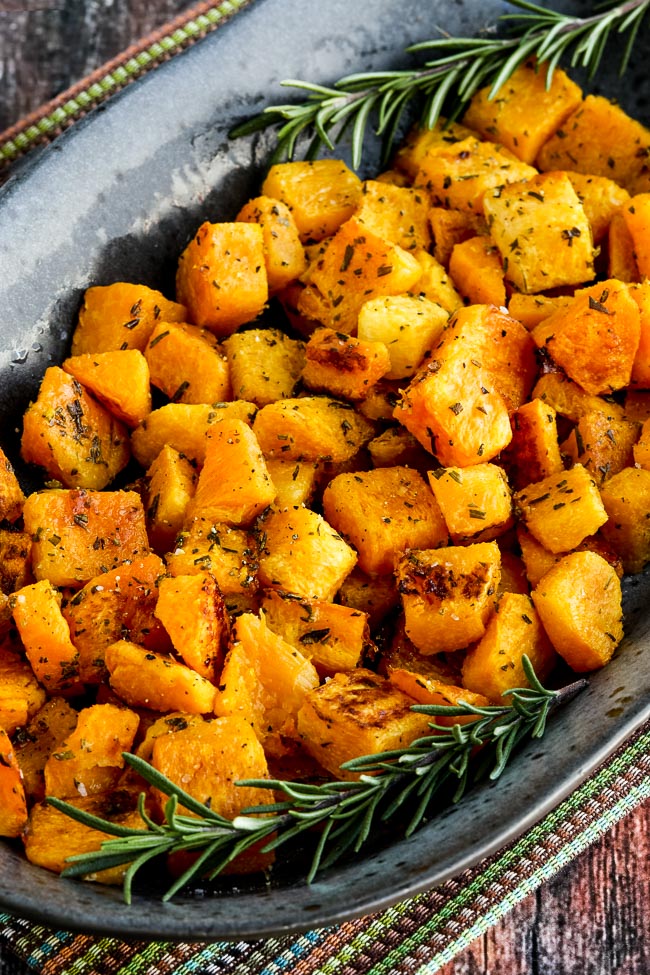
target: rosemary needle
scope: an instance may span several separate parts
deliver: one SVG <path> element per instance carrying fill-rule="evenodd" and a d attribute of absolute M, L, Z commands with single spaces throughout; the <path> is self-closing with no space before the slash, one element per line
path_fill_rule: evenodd
<path fill-rule="evenodd" d="M 464 104 L 481 88 L 490 84 L 493 98 L 521 64 L 533 56 L 544 68 L 548 86 L 561 60 L 585 70 L 591 78 L 597 71 L 609 39 L 625 37 L 620 66 L 622 74 L 626 69 L 650 0 L 633 0 L 607 5 L 588 17 L 576 17 L 524 0 L 510 0 L 511 5 L 519 10 L 499 18 L 509 26 L 503 36 L 451 37 L 445 35 L 407 47 L 406 53 L 434 52 L 420 68 L 350 74 L 330 86 L 290 79 L 281 84 L 307 94 L 302 102 L 268 106 L 262 113 L 234 127 L 230 133 L 232 139 L 277 126 L 277 144 L 271 162 L 294 158 L 299 137 L 310 137 L 306 158 L 313 158 L 323 146 L 332 150 L 349 128 L 353 168 L 359 168 L 370 119 L 374 119 L 374 131 L 383 140 L 383 160 L 387 160 L 405 110 L 414 97 L 420 99 L 420 125 L 432 129 L 446 104 L 451 106 L 451 117 L 458 117 Z"/>
<path fill-rule="evenodd" d="M 413 741 L 407 748 L 354 758 L 341 768 L 360 774 L 358 779 L 329 781 L 318 785 L 265 779 L 244 781 L 236 784 L 272 790 L 284 796 L 284 800 L 245 809 L 231 821 L 199 802 L 141 758 L 126 753 L 125 760 L 143 779 L 168 797 L 162 823 L 155 823 L 146 813 L 143 793 L 138 804 L 143 828 L 130 828 L 104 820 L 55 797 L 46 801 L 71 818 L 115 837 L 103 842 L 99 850 L 70 857 L 63 876 L 82 876 L 120 865 L 128 866 L 124 881 L 124 899 L 129 904 L 133 880 L 139 869 L 153 858 L 179 852 L 199 854 L 163 896 L 166 901 L 195 879 L 215 877 L 239 854 L 255 844 L 269 852 L 319 827 L 320 833 L 307 877 L 308 882 L 347 852 L 359 853 L 379 826 L 398 816 L 405 835 L 410 835 L 424 822 L 442 788 L 452 787 L 454 802 L 461 798 L 471 781 L 487 776 L 494 780 L 502 773 L 515 747 L 524 739 L 542 737 L 549 713 L 587 685 L 582 679 L 556 692 L 541 685 L 527 656 L 522 660 L 529 687 L 507 691 L 508 702 L 482 707 L 461 703 L 456 706 L 414 705 L 413 710 L 430 716 L 433 722 L 437 716 L 473 718 L 471 722 L 432 727 L 432 734 Z M 181 809 L 191 810 L 192 816 L 184 814 Z"/>

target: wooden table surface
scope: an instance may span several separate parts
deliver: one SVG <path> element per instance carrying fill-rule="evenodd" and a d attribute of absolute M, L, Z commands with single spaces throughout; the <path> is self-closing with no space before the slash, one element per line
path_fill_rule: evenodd
<path fill-rule="evenodd" d="M 628 817 L 557 876 L 520 905 L 444 969 L 442 975 L 650 975 L 650 803 Z M 139 38 L 192 5 L 186 0 L 0 0 L 0 131 L 75 82 Z"/>

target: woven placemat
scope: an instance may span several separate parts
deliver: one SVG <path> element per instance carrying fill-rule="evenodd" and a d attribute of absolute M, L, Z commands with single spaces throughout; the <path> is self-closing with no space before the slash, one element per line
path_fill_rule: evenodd
<path fill-rule="evenodd" d="M 191 944 L 160 942 L 129 942 L 50 929 L 37 923 L 0 913 L 0 975 L 22 975 L 23 971 L 53 975 L 282 975 L 433 975 L 523 899 L 550 878 L 630 812 L 650 799 L 650 723 L 625 745 L 566 800 L 511 846 L 435 889 L 381 912 L 334 927 L 313 930 L 299 936 L 244 943 Z M 35 146 L 48 142 L 119 89 L 215 29 L 255 0 L 224 0 L 220 3 L 199 3 L 0 135 L 0 169 L 9 170 L 12 163 Z"/>

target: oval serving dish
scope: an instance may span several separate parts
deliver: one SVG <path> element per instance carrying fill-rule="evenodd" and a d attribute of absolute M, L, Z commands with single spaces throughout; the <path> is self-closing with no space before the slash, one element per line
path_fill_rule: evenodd
<path fill-rule="evenodd" d="M 292 98 L 278 83 L 289 76 L 328 84 L 351 71 L 403 67 L 405 46 L 433 35 L 438 27 L 452 34 L 472 34 L 493 24 L 508 5 L 490 0 L 367 0 L 357 4 L 335 0 L 306 5 L 303 0 L 254 0 L 209 36 L 110 100 L 47 148 L 18 166 L 0 193 L 0 442 L 17 463 L 20 419 L 48 364 L 63 358 L 84 288 L 126 279 L 162 289 L 171 298 L 176 259 L 201 220 L 231 220 L 244 200 L 256 194 L 273 141 L 271 135 L 230 142 L 228 128 L 268 105 Z M 452 877 L 514 839 L 559 803 L 650 716 L 650 580 L 642 575 L 625 583 L 626 639 L 610 666 L 591 677 L 588 689 L 552 718 L 545 737 L 519 752 L 496 786 L 477 787 L 457 806 L 440 811 L 420 832 L 325 872 L 309 887 L 298 873 L 281 872 L 262 887 L 223 884 L 222 891 L 204 898 L 185 896 L 163 906 L 155 894 L 137 894 L 131 907 L 124 906 L 119 889 L 63 880 L 26 862 L 18 844 L 0 843 L 0 907 L 56 926 L 129 938 L 205 941 L 276 936 L 337 922 L 380 909 Z M 650 45 L 647 26 L 624 81 L 616 78 L 616 64 L 598 75 L 598 90 L 621 101 L 626 110 L 647 123 L 648 82 L 643 67 Z M 377 152 L 371 148 L 364 161 L 367 174 L 378 168 Z M 592 5 L 573 3 L 562 6 L 585 14 Z"/>

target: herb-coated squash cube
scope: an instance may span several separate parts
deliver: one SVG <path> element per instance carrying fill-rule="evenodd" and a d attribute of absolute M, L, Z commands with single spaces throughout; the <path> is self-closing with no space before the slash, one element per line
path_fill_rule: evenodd
<path fill-rule="evenodd" d="M 562 656 L 573 670 L 580 672 L 594 670 L 608 663 L 623 636 L 621 584 L 612 566 L 595 552 L 573 552 L 560 560 L 540 581 L 531 596 L 547 634 L 556 651 Z"/>
<path fill-rule="evenodd" d="M 298 715 L 298 730 L 305 747 L 321 765 L 338 778 L 357 779 L 358 773 L 340 769 L 341 764 L 357 757 L 408 746 L 414 740 L 430 733 L 428 716 L 411 711 L 413 700 L 389 682 L 371 671 L 360 668 L 344 674 L 336 674 L 333 679 L 310 693 Z"/>
<path fill-rule="evenodd" d="M 171 403 L 154 410 L 131 434 L 131 446 L 134 457 L 143 467 L 148 468 L 167 444 L 189 459 L 200 464 L 204 463 L 207 446 L 207 433 L 214 424 L 224 419 L 239 419 L 251 425 L 256 412 L 255 404 L 241 400 L 214 405 Z"/>
<path fill-rule="evenodd" d="M 527 595 L 505 592 L 499 600 L 496 611 L 489 621 L 484 635 L 468 652 L 463 663 L 463 685 L 473 691 L 483 694 L 494 703 L 503 703 L 503 694 L 510 689 L 529 686 L 522 664 L 522 655 L 528 656 L 539 679 L 545 681 L 555 664 L 556 654 L 547 636 L 531 598 Z"/>
<path fill-rule="evenodd" d="M 440 468 L 429 472 L 429 482 L 446 524 L 452 543 L 457 544 L 469 541 L 488 541 L 505 532 L 512 525 L 512 508 L 510 488 L 502 468 L 493 464 L 486 463 L 466 467 Z"/>
<path fill-rule="evenodd" d="M 573 381 L 563 372 L 547 372 L 540 376 L 531 392 L 531 398 L 538 398 L 555 410 L 557 414 L 565 417 L 573 423 L 577 423 L 582 416 L 594 412 L 602 412 L 607 416 L 621 418 L 625 415 L 622 407 L 612 399 L 589 394 L 583 388 Z"/>
<path fill-rule="evenodd" d="M 611 178 L 569 171 L 566 173 L 583 206 L 586 215 L 591 227 L 594 243 L 599 244 L 607 235 L 609 227 L 613 218 L 630 198 L 629 193 Z"/>
<path fill-rule="evenodd" d="M 187 509 L 194 495 L 197 475 L 195 470 L 186 457 L 169 445 L 165 445 L 147 471 L 146 513 L 148 537 L 153 548 L 159 552 L 166 552 L 170 550 L 183 525 Z"/>
<path fill-rule="evenodd" d="M 502 308 L 506 303 L 506 291 L 504 281 L 504 268 L 499 251 L 491 237 L 487 236 L 476 236 L 455 245 L 450 256 L 449 271 L 451 277 L 460 293 L 471 303 L 482 304 L 492 304 Z"/>
<path fill-rule="evenodd" d="M 174 550 L 165 556 L 168 570 L 172 575 L 196 574 L 207 572 L 214 576 L 228 603 L 228 596 L 252 594 L 257 590 L 257 544 L 253 534 L 248 531 L 231 527 L 221 523 L 215 523 L 209 518 L 198 517 L 188 521 L 178 538 Z"/>
<path fill-rule="evenodd" d="M 308 598 L 332 600 L 345 578 L 357 562 L 356 554 L 327 521 L 315 511 L 302 507 L 293 507 L 272 511 L 263 521 L 261 528 L 259 567 L 259 581 L 263 587 L 289 591 Z"/>
<path fill-rule="evenodd" d="M 229 634 L 229 627 L 224 599 L 214 578 L 205 573 L 162 578 L 159 583 L 155 615 L 162 623 L 170 637 L 173 647 L 184 662 L 199 674 L 214 683 L 219 675 Z"/>
<path fill-rule="evenodd" d="M 621 557 L 626 572 L 638 573 L 650 559 L 650 471 L 643 468 L 628 467 L 611 477 L 601 488 L 602 501 L 609 519 L 602 529 L 603 535 Z"/>
<path fill-rule="evenodd" d="M 570 470 L 552 475 L 529 485 L 514 496 L 515 510 L 528 529 L 543 546 L 553 553 L 570 551 L 582 542 L 586 537 L 595 533 L 607 520 L 607 515 L 596 484 L 590 473 L 579 463 Z"/>
<path fill-rule="evenodd" d="M 315 330 L 305 348 L 306 362 L 302 375 L 303 383 L 311 389 L 347 399 L 356 400 L 364 399 L 378 380 L 390 371 L 391 361 L 385 344 L 381 341 L 368 341 L 361 338 L 355 338 L 328 328 Z"/>
<path fill-rule="evenodd" d="M 435 151 L 441 147 L 447 147 L 454 143 L 476 135 L 471 129 L 459 122 L 440 117 L 432 128 L 422 127 L 416 124 L 407 135 L 405 140 L 399 147 L 395 155 L 394 164 L 398 171 L 405 173 L 412 181 L 416 176 L 424 157 L 431 151 Z"/>
<path fill-rule="evenodd" d="M 464 546 L 454 546 L 432 550 L 410 550 L 399 558 L 397 572 L 398 585 L 404 609 L 406 634 L 422 654 L 430 654 L 461 649 L 482 637 L 494 607 L 495 597 L 500 578 L 500 553 L 496 542 L 485 542 Z"/>
<path fill-rule="evenodd" d="M 448 320 L 448 312 L 439 305 L 422 296 L 408 294 L 371 299 L 362 305 L 358 319 L 358 338 L 364 341 L 383 344 L 389 356 L 390 368 L 385 374 L 387 379 L 402 379 L 412 377 L 420 366 L 426 353 L 435 346 Z"/>
<path fill-rule="evenodd" d="M 266 196 L 260 196 L 247 202 L 237 215 L 237 221 L 260 224 L 262 231 L 269 292 L 273 293 L 281 289 L 301 275 L 305 268 L 305 254 L 294 218 L 289 208 L 279 200 Z"/>
<path fill-rule="evenodd" d="M 222 402 L 231 398 L 230 374 L 228 360 L 213 334 L 208 330 L 184 323 L 170 323 L 162 322 L 154 328 L 144 354 L 148 363 L 152 384 L 161 390 L 175 403 L 187 403 L 200 404 Z"/>
<path fill-rule="evenodd" d="M 213 712 L 215 687 L 212 683 L 192 669 L 168 656 L 150 651 L 127 640 L 119 640 L 109 646 L 105 653 L 105 662 L 109 673 L 110 685 L 118 696 L 129 705 L 162 712 L 178 710 L 194 714 L 209 714 Z"/>
<path fill-rule="evenodd" d="M 355 217 L 361 225 L 374 234 L 399 246 L 408 251 L 429 247 L 431 239 L 427 213 L 431 203 L 424 190 L 402 187 L 368 179 L 364 184 Z"/>
<path fill-rule="evenodd" d="M 130 349 L 136 349 L 143 352 L 154 326 L 160 321 L 174 322 L 186 320 L 187 310 L 184 305 L 168 300 L 159 292 L 145 286 L 123 282 L 118 282 L 107 286 L 97 286 L 87 289 L 72 340 L 72 357 L 84 354 Z"/>
<path fill-rule="evenodd" d="M 29 721 L 46 702 L 46 692 L 37 680 L 29 663 L 18 654 L 0 647 L 0 726 L 10 735 Z"/>
<path fill-rule="evenodd" d="M 299 461 L 311 461 L 326 460 L 336 463 L 349 461 L 372 436 L 373 426 L 348 403 L 324 396 L 307 396 L 298 398 L 281 400 L 263 407 L 256 416 L 254 430 L 265 457 Z"/>
<path fill-rule="evenodd" d="M 515 489 L 520 489 L 531 483 L 560 472 L 564 469 L 558 442 L 556 412 L 553 406 L 535 397 L 518 408 L 511 417 L 513 433 L 512 441 L 503 453 L 502 461 L 508 473 L 509 479 Z"/>
<path fill-rule="evenodd" d="M 48 580 L 43 580 L 24 587 L 10 597 L 14 620 L 24 646 L 26 655 L 39 681 L 51 692 L 79 689 L 79 652 L 70 639 L 70 628 L 61 612 L 61 595 Z"/>
<path fill-rule="evenodd" d="M 429 209 L 429 219 L 434 240 L 433 256 L 442 265 L 447 268 L 454 248 L 458 244 L 475 236 L 487 233 L 487 225 L 482 215 L 463 210 L 449 209 L 439 206 Z"/>
<path fill-rule="evenodd" d="M 610 418 L 600 411 L 582 416 L 562 446 L 562 452 L 574 463 L 580 463 L 589 471 L 599 486 L 610 477 L 624 468 L 634 464 L 633 448 L 639 434 L 639 422 L 624 419 Z"/>
<path fill-rule="evenodd" d="M 253 320 L 261 313 L 268 299 L 268 290 L 262 228 L 257 224 L 204 222 L 180 256 L 176 279 L 177 298 L 189 309 L 190 321 L 197 325 L 206 327 L 220 336 L 230 335 L 240 325 Z"/>
<path fill-rule="evenodd" d="M 590 225 L 581 202 L 566 173 L 549 173 L 501 187 L 485 196 L 484 207 L 490 233 L 500 252 L 506 277 L 517 289 L 525 293 L 533 293 L 559 286 L 580 284 L 593 280 L 595 255 Z"/>
<path fill-rule="evenodd" d="M 231 335 L 224 343 L 230 368 L 233 392 L 237 398 L 251 401 L 259 407 L 292 396 L 305 363 L 304 343 L 290 338 L 278 329 L 251 329 Z"/>
<path fill-rule="evenodd" d="M 45 703 L 28 723 L 25 735 L 17 742 L 16 758 L 22 774 L 26 794 L 30 803 L 42 801 L 45 795 L 44 770 L 47 761 L 54 750 L 58 749 L 65 739 L 73 732 L 77 722 L 78 714 L 63 697 L 52 697 Z"/>
<path fill-rule="evenodd" d="M 63 363 L 63 369 L 72 376 L 101 402 L 113 416 L 130 427 L 136 427 L 151 411 L 150 373 L 146 360 L 141 352 L 136 348 L 98 353 L 88 353 L 68 358 Z M 128 375 L 128 384 L 123 380 Z"/>
<path fill-rule="evenodd" d="M 286 460 L 279 458 L 269 458 L 266 462 L 268 472 L 276 491 L 275 503 L 277 507 L 288 507 L 294 505 L 309 504 L 316 490 L 319 470 L 317 462 Z"/>
<path fill-rule="evenodd" d="M 371 576 L 393 573 L 397 556 L 408 548 L 421 548 L 432 549 L 447 542 L 448 534 L 440 509 L 430 489 L 420 474 L 405 467 L 388 467 L 357 474 L 340 474 L 331 481 L 323 494 L 323 507 L 326 518 L 357 550 L 359 567 Z"/>
<path fill-rule="evenodd" d="M 445 267 L 436 257 L 424 250 L 418 250 L 414 254 L 420 265 L 421 274 L 414 284 L 409 287 L 408 293 L 417 297 L 422 297 L 442 307 L 450 315 L 463 305 L 463 301 Z"/>
<path fill-rule="evenodd" d="M 262 193 L 267 196 L 282 201 L 290 210 L 302 241 L 319 241 L 335 233 L 341 224 L 352 216 L 359 202 L 362 184 L 359 178 L 341 160 L 316 160 L 312 161 L 296 161 L 272 165 L 262 186 Z"/>
<path fill-rule="evenodd" d="M 16 476 L 12 465 L 4 451 L 0 447 L 0 519 L 14 522 L 21 516 L 24 500 L 24 495 Z"/>
<path fill-rule="evenodd" d="M 570 296 L 564 296 L 551 297 L 541 294 L 526 295 L 515 291 L 511 296 L 508 305 L 508 311 L 511 316 L 521 322 L 529 331 L 539 324 L 560 308 L 566 306 L 571 300 Z"/>

